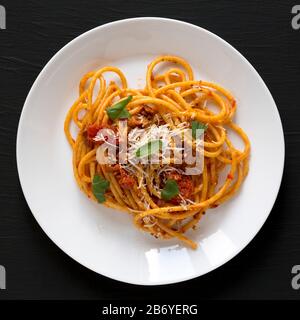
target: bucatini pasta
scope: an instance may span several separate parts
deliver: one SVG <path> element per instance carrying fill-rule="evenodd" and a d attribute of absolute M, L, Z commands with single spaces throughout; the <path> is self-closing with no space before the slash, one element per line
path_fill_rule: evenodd
<path fill-rule="evenodd" d="M 238 191 L 248 172 L 250 148 L 249 140 L 244 131 L 232 121 L 237 108 L 236 101 L 230 92 L 215 83 L 194 79 L 192 68 L 184 59 L 174 56 L 159 56 L 148 65 L 146 76 L 146 84 L 144 89 L 128 89 L 126 77 L 118 68 L 108 66 L 85 74 L 79 83 L 79 96 L 69 110 L 65 120 L 64 130 L 73 152 L 73 169 L 75 178 L 82 191 L 90 198 L 112 208 L 129 212 L 133 216 L 134 224 L 140 229 L 162 239 L 177 238 L 195 250 L 197 244 L 185 235 L 186 231 L 195 227 L 207 209 L 214 208 L 228 200 Z M 191 166 L 187 161 L 185 151 L 174 142 L 176 136 L 189 145 L 192 155 L 202 157 L 201 171 L 192 174 L 186 173 Z M 243 150 L 236 149 L 228 135 L 229 130 L 240 137 L 244 144 Z M 117 80 L 108 82 L 104 79 L 106 73 L 114 73 Z M 76 126 L 77 132 L 73 138 L 71 131 L 72 122 Z M 104 155 L 108 157 L 108 162 L 101 161 Z M 125 152 L 121 153 L 121 143 L 125 148 Z M 157 161 L 152 163 L 149 159 L 155 157 Z M 196 133 L 199 128 L 202 139 Z M 178 155 L 182 157 L 182 162 L 178 161 Z M 113 150 L 114 154 L 110 155 L 108 150 Z M 219 110 L 211 109 L 212 104 Z"/>

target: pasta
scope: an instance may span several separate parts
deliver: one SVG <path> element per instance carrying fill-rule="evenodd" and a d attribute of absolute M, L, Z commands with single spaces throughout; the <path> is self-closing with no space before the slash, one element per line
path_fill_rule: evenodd
<path fill-rule="evenodd" d="M 64 126 L 64 131 L 73 153 L 73 167 L 74 175 L 79 187 L 89 198 L 102 203 L 108 207 L 130 213 L 137 228 L 163 239 L 177 238 L 193 249 L 197 249 L 197 244 L 184 234 L 189 230 L 194 229 L 207 209 L 214 208 L 230 199 L 240 188 L 248 172 L 249 166 L 250 143 L 246 134 L 233 120 L 237 108 L 236 101 L 230 92 L 215 83 L 194 79 L 193 70 L 185 60 L 179 57 L 166 55 L 155 58 L 147 67 L 145 89 L 128 89 L 126 77 L 118 68 L 108 66 L 85 74 L 79 83 L 79 96 L 67 113 Z M 173 140 L 167 137 L 178 133 L 180 137 L 187 129 L 191 130 L 191 135 L 186 139 L 194 156 L 200 147 L 198 136 L 194 137 L 195 128 L 202 130 L 202 171 L 195 174 L 186 174 L 189 164 L 184 160 L 178 165 L 176 155 L 184 155 L 182 150 L 176 147 Z M 111 148 L 119 153 L 113 160 L 117 163 L 104 163 L 100 161 L 100 150 L 106 154 L 103 148 L 112 137 L 116 144 Z M 228 130 L 240 137 L 244 145 L 243 150 L 236 149 L 229 136 Z M 125 156 L 127 161 L 121 163 L 120 149 L 124 134 L 128 141 Z M 134 161 L 142 155 L 149 160 L 149 156 L 154 157 L 154 153 L 159 161 L 155 163 Z M 114 73 L 118 80 L 108 82 L 105 78 L 105 73 Z M 77 129 L 75 135 L 71 134 L 74 124 Z M 126 121 L 126 127 L 121 133 L 121 127 Z M 98 133 L 107 130 L 107 135 Z M 165 151 L 169 152 L 168 158 Z M 151 143 L 151 149 L 147 143 Z"/>

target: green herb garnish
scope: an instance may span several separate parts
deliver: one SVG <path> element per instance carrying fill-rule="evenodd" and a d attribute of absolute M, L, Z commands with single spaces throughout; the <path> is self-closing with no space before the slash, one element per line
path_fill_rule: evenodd
<path fill-rule="evenodd" d="M 162 147 L 162 141 L 160 140 L 154 140 L 150 141 L 141 147 L 136 151 L 136 156 L 138 157 L 142 157 L 149 156 L 155 153 L 159 152 L 159 151 Z"/>
<path fill-rule="evenodd" d="M 92 190 L 95 197 L 97 198 L 98 202 L 102 203 L 106 201 L 104 194 L 109 187 L 110 183 L 110 182 L 98 175 L 94 175 L 92 183 Z"/>
<path fill-rule="evenodd" d="M 179 194 L 179 190 L 177 182 L 174 180 L 171 179 L 167 180 L 165 185 L 161 192 L 161 195 L 162 199 L 166 200 L 170 200 Z"/>
<path fill-rule="evenodd" d="M 195 140 L 196 138 L 197 129 L 203 130 L 203 133 L 208 127 L 208 125 L 197 121 L 192 121 L 192 136 Z"/>
<path fill-rule="evenodd" d="M 127 109 L 126 108 L 127 104 L 132 100 L 132 96 L 131 95 L 126 98 L 118 102 L 112 106 L 107 109 L 106 111 L 108 115 L 111 120 L 122 119 L 126 119 L 131 117 L 131 115 Z"/>

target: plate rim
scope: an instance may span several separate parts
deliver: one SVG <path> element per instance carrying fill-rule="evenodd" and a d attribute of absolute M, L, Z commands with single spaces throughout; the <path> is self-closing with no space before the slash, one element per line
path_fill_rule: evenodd
<path fill-rule="evenodd" d="M 103 24 L 84 32 L 73 39 L 59 49 L 43 67 L 33 83 L 26 97 L 20 116 L 17 129 L 16 142 L 16 158 L 18 175 L 20 184 L 24 197 L 32 215 L 40 227 L 47 236 L 58 248 L 75 261 L 84 267 L 102 276 L 118 281 L 129 284 L 149 286 L 157 286 L 178 283 L 194 279 L 209 273 L 217 269 L 240 254 L 249 244 L 253 240 L 263 227 L 273 208 L 279 193 L 283 177 L 285 162 L 285 138 L 280 114 L 275 101 L 269 89 L 261 76 L 255 68 L 238 50 L 225 40 L 216 34 L 204 28 L 194 24 L 180 20 L 162 17 L 155 17 L 148 16 L 144 17 L 136 17 L 117 20 Z M 164 281 L 150 282 L 140 281 L 137 279 L 131 281 L 125 280 L 120 276 L 115 276 L 111 275 L 106 272 L 100 272 L 80 261 L 71 254 L 60 245 L 58 245 L 56 240 L 50 237 L 45 227 L 43 227 L 37 214 L 34 213 L 28 200 L 22 180 L 20 166 L 22 156 L 20 153 L 20 133 L 22 129 L 24 114 L 28 108 L 29 102 L 42 76 L 47 72 L 51 65 L 62 52 L 74 43 L 101 29 L 109 28 L 110 26 L 129 22 L 139 21 L 144 20 L 175 22 L 187 26 L 191 28 L 198 29 L 221 42 L 232 50 L 250 67 L 265 90 L 270 98 L 274 108 L 275 114 L 280 126 L 280 135 L 282 139 L 282 155 L 280 161 L 281 166 L 279 179 L 274 192 L 275 196 L 269 209 L 261 225 L 245 244 L 219 263 L 215 265 L 207 271 L 203 273 L 196 273 L 192 276 L 187 276 Z"/>

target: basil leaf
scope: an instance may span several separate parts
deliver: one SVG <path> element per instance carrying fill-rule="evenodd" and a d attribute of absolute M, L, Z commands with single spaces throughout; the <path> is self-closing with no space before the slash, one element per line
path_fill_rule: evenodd
<path fill-rule="evenodd" d="M 100 204 L 101 203 L 102 203 L 106 201 L 106 199 L 103 193 L 94 193 L 94 195 Z"/>
<path fill-rule="evenodd" d="M 126 108 L 126 105 L 132 100 L 132 96 L 128 96 L 128 97 L 118 102 L 112 106 L 107 109 L 106 111 L 108 115 L 111 120 L 115 120 L 119 118 L 123 119 L 128 118 L 130 118 L 131 115 Z"/>
<path fill-rule="evenodd" d="M 179 190 L 177 182 L 174 180 L 171 179 L 167 180 L 165 185 L 161 192 L 161 195 L 162 199 L 166 200 L 170 200 L 179 194 Z"/>
<path fill-rule="evenodd" d="M 131 115 L 127 109 L 125 107 L 119 114 L 118 118 L 121 119 L 126 119 L 131 117 Z"/>
<path fill-rule="evenodd" d="M 208 128 L 208 125 L 197 121 L 192 121 L 192 136 L 195 140 L 196 138 L 197 129 L 200 129 L 204 131 Z"/>
<path fill-rule="evenodd" d="M 105 179 L 98 175 L 94 175 L 92 183 L 92 191 L 95 197 L 97 198 L 98 202 L 102 203 L 105 202 L 105 198 L 104 194 L 109 187 L 110 184 L 109 181 L 105 180 Z"/>
<path fill-rule="evenodd" d="M 149 142 L 138 149 L 137 148 L 136 155 L 138 157 L 143 157 L 148 156 L 155 153 L 159 152 L 159 151 L 162 147 L 162 141 L 160 140 L 151 140 L 153 141 L 149 141 Z"/>

